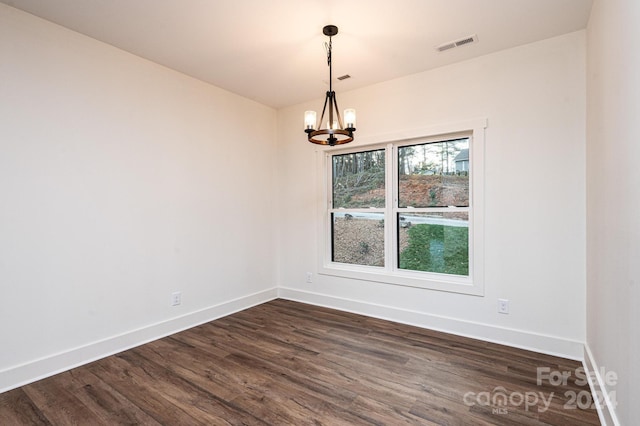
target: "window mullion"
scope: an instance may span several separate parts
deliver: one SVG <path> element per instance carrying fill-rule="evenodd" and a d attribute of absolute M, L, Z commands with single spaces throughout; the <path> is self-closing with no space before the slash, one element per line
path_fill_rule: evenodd
<path fill-rule="evenodd" d="M 385 226 L 385 265 L 387 270 L 396 272 L 397 268 L 396 262 L 397 256 L 397 229 L 395 215 L 395 209 L 397 205 L 397 148 L 391 143 L 387 144 L 386 169 L 386 203 Z"/>

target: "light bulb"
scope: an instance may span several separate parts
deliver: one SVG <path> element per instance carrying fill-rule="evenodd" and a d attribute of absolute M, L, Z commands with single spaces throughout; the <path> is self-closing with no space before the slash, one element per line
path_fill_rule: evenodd
<path fill-rule="evenodd" d="M 305 111 L 304 118 L 305 131 L 306 130 L 314 130 L 316 125 L 316 112 L 314 111 Z"/>
<path fill-rule="evenodd" d="M 345 109 L 344 111 L 345 123 L 346 124 L 345 128 L 349 129 L 350 128 L 355 128 L 356 126 L 356 113 L 355 109 L 349 108 L 351 109 Z"/>

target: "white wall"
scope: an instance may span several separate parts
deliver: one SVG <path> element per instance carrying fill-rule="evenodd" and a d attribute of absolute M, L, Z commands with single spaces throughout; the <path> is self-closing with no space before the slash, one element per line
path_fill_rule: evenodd
<path fill-rule="evenodd" d="M 317 197 L 314 146 L 306 142 L 302 127 L 303 110 L 321 108 L 322 99 L 278 111 L 279 254 L 278 271 L 281 296 L 346 309 L 581 359 L 586 330 L 585 222 L 585 31 L 570 34 L 349 92 L 343 92 L 336 86 L 340 107 L 355 107 L 358 112 L 357 139 L 479 118 L 489 119 L 486 134 L 485 225 L 485 297 L 480 297 L 317 275 L 312 283 L 305 283 L 305 272 L 317 272 Z M 509 298 L 511 313 L 507 315 L 497 313 L 497 298 Z"/>
<path fill-rule="evenodd" d="M 588 323 L 587 341 L 594 367 L 618 374 L 617 384 L 612 381 L 602 389 L 605 394 L 616 393 L 618 404 L 617 412 L 608 413 L 610 424 L 617 417 L 621 424 L 633 425 L 640 419 L 640 408 L 637 403 L 640 398 L 640 256 L 640 145 L 640 32 L 637 27 L 640 20 L 640 3 L 635 0 L 597 0 L 594 4 L 588 28 L 587 191 L 587 260 Z"/>
<path fill-rule="evenodd" d="M 0 391 L 74 364 L 276 296 L 276 279 L 273 255 L 275 248 L 271 194 L 275 184 L 275 139 L 276 111 L 1 4 L 0 8 Z M 169 307 L 170 293 L 182 290 L 182 306 Z"/>

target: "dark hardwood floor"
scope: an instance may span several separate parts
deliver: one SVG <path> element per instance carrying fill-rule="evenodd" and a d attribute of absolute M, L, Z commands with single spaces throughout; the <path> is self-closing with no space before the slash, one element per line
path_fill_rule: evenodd
<path fill-rule="evenodd" d="M 575 372 L 578 362 L 319 307 L 283 300 L 276 300 L 4 393 L 0 395 L 0 425 L 77 424 L 81 425 L 116 424 L 172 425 L 357 425 L 361 424 L 488 425 L 599 425 L 596 409 L 573 409 L 571 398 L 589 389 L 575 385 Z M 566 385 L 553 386 L 547 379 L 538 384 L 537 367 L 548 368 L 548 372 L 572 372 Z"/>

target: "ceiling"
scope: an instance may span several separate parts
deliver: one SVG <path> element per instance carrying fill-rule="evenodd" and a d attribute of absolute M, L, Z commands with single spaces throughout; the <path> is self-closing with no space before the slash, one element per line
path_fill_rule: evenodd
<path fill-rule="evenodd" d="M 155 62 L 274 108 L 280 108 L 323 97 L 328 85 L 328 72 L 324 43 L 329 39 L 321 34 L 324 25 L 333 24 L 339 27 L 339 34 L 333 38 L 333 86 L 337 93 L 411 74 L 508 48 L 583 29 L 587 26 L 592 0 L 181 0 L 0 0 L 5 3 Z M 436 50 L 437 45 L 477 34 L 478 42 L 442 52 Z M 335 78 L 348 73 L 352 78 L 338 82 Z"/>

